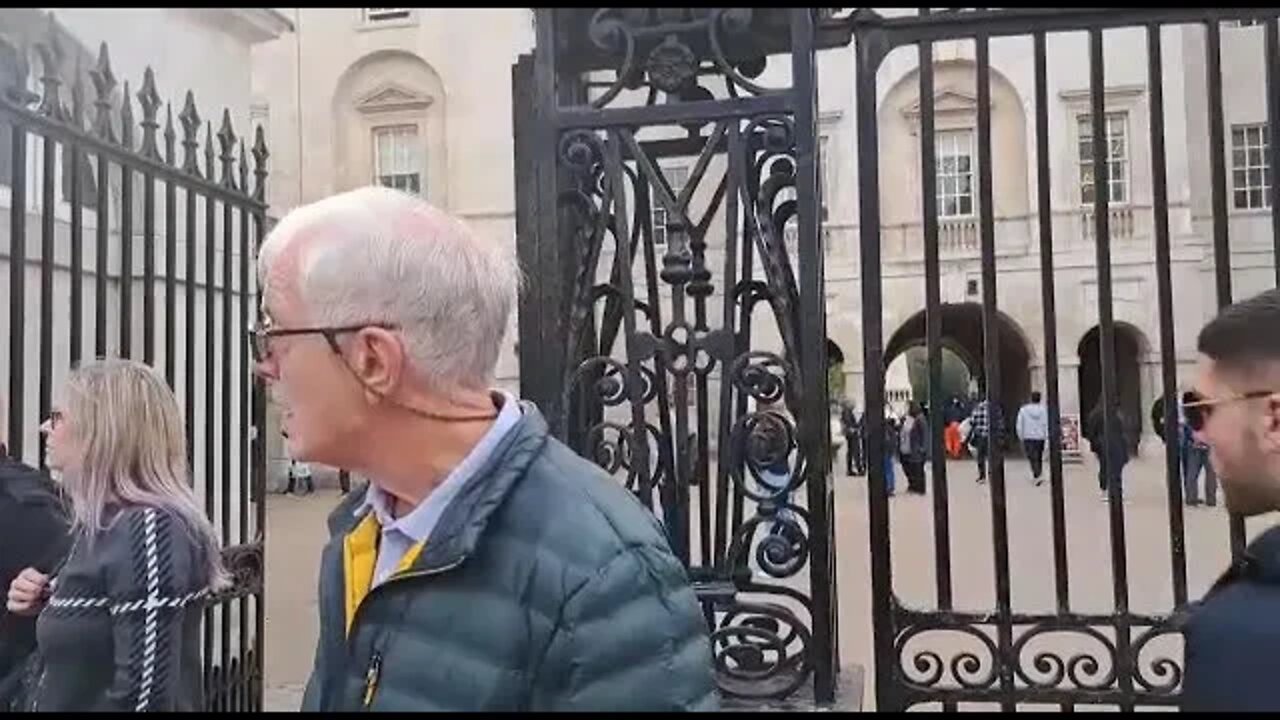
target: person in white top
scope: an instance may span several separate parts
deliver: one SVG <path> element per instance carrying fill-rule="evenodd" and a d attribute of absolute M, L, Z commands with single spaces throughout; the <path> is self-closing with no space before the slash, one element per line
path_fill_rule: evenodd
<path fill-rule="evenodd" d="M 1045 442 L 1048 436 L 1048 410 L 1041 401 L 1041 392 L 1033 391 L 1029 402 L 1020 408 L 1016 422 L 1016 431 L 1023 445 L 1024 452 L 1030 464 L 1033 481 L 1036 486 L 1043 484 L 1042 471 L 1042 461 Z"/>

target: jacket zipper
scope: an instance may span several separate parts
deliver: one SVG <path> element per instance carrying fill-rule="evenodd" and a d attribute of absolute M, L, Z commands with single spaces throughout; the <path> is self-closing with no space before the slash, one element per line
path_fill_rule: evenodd
<path fill-rule="evenodd" d="M 348 634 L 347 641 L 348 653 L 352 650 L 350 646 L 350 638 L 354 636 L 361 610 L 367 606 L 372 595 L 382 588 L 399 581 L 436 575 L 452 570 L 462 564 L 464 558 L 442 567 L 422 571 L 394 574 L 381 584 L 371 590 L 357 609 L 351 625 L 352 632 Z M 364 690 L 362 696 L 362 706 L 365 711 L 370 710 L 376 696 L 377 688 L 381 673 L 383 658 L 381 651 L 375 649 L 366 668 Z"/>

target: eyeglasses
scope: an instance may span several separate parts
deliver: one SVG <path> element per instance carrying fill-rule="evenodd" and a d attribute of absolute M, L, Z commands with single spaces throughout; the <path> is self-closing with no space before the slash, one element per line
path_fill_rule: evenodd
<path fill-rule="evenodd" d="M 338 336 L 372 327 L 388 330 L 398 329 L 396 325 L 388 323 L 362 323 L 356 325 L 324 327 L 284 328 L 277 329 L 273 328 L 254 327 L 248 329 L 249 342 L 254 362 L 261 363 L 271 356 L 270 340 L 274 337 L 294 336 L 314 334 L 322 335 L 335 353 L 342 353 L 337 341 Z"/>
<path fill-rule="evenodd" d="M 1228 403 L 1268 397 L 1277 394 L 1274 390 L 1258 390 L 1220 398 L 1206 398 L 1195 390 L 1184 393 L 1182 400 L 1182 407 L 1187 424 L 1192 430 L 1197 432 L 1202 431 L 1214 407 Z"/>
<path fill-rule="evenodd" d="M 51 429 L 55 428 L 63 422 L 64 418 L 63 412 L 59 410 L 53 410 L 49 413 L 48 422 Z"/>

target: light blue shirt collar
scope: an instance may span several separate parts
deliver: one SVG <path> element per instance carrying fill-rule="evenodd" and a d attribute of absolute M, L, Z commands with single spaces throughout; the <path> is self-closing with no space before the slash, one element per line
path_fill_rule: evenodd
<path fill-rule="evenodd" d="M 487 460 L 503 438 L 519 421 L 523 413 L 518 399 L 506 391 L 494 390 L 495 403 L 501 397 L 502 405 L 494 424 L 471 451 L 423 501 L 409 513 L 397 519 L 391 513 L 391 497 L 371 480 L 368 484 L 364 500 L 355 510 L 355 515 L 361 515 L 371 508 L 380 523 L 384 536 L 396 531 L 416 543 L 424 542 L 433 530 L 451 501 Z"/>

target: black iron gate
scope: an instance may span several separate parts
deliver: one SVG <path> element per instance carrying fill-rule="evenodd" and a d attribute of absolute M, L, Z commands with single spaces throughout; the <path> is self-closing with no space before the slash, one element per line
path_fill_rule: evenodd
<path fill-rule="evenodd" d="M 817 209 L 814 62 L 819 14 L 807 9 L 594 9 L 536 10 L 537 50 L 514 67 L 519 243 L 522 265 L 535 280 L 520 312 L 521 391 L 545 410 L 559 436 L 618 476 L 663 520 L 675 551 L 689 567 L 712 632 L 716 674 L 722 690 L 738 697 L 785 697 L 811 681 L 818 699 L 831 699 L 836 668 L 831 489 L 827 481 L 828 419 L 824 313 L 801 310 L 823 305 L 823 271 Z M 792 65 L 782 88 L 766 88 L 755 81 L 776 57 L 788 57 Z"/>
<path fill-rule="evenodd" d="M 227 712 L 262 709 L 263 576 L 265 451 L 263 441 L 264 394 L 251 377 L 244 337 L 257 298 L 250 265 L 264 231 L 267 146 L 259 126 L 249 154 L 224 110 L 216 137 L 211 122 L 202 125 L 191 91 L 178 115 L 158 96 L 150 67 L 132 97 L 129 82 L 118 88 L 105 43 L 95 61 L 50 17 L 48 32 L 34 45 L 34 53 L 0 38 L 0 182 L 9 199 L 0 257 L 6 265 L 8 404 L 8 447 L 13 457 L 44 466 L 43 444 L 36 429 L 49 412 L 55 386 L 81 359 L 104 356 L 133 357 L 161 368 L 184 408 L 194 483 L 227 548 L 224 553 L 236 580 L 232 588 L 208 604 L 204 626 L 205 685 L 209 709 Z M 92 127 L 86 130 L 85 74 L 94 88 Z M 41 73 L 38 82 L 28 71 L 33 59 Z M 70 107 L 62 99 L 63 85 L 70 86 Z M 135 97 L 142 117 L 133 115 Z"/>
<path fill-rule="evenodd" d="M 587 9 L 537 11 L 537 50 L 514 67 L 518 238 L 522 265 L 535 279 L 520 312 L 521 390 L 547 412 L 560 436 L 624 480 L 664 521 L 675 549 L 689 566 L 712 629 L 718 679 L 728 695 L 780 698 L 797 690 L 811 671 L 818 701 L 831 701 L 838 667 L 831 487 L 825 468 L 829 449 L 824 250 L 815 167 L 816 49 L 854 44 L 863 368 L 870 476 L 867 489 L 876 703 L 884 711 L 929 704 L 953 710 L 970 704 L 1133 707 L 1177 705 L 1181 674 L 1176 650 L 1161 649 L 1189 601 L 1181 474 L 1176 442 L 1165 445 L 1171 605 L 1162 613 L 1135 612 L 1130 606 L 1125 507 L 1117 484 L 1106 491 L 1112 610 L 1089 613 L 1072 607 L 1063 462 L 1055 254 L 1072 242 L 1085 243 L 1097 292 L 1095 342 L 1078 351 L 1095 369 L 1102 433 L 1108 440 L 1125 431 L 1115 403 L 1137 391 L 1119 385 L 1112 259 L 1135 222 L 1148 223 L 1156 291 L 1160 399 L 1164 437 L 1175 437 L 1177 373 L 1162 30 L 1178 26 L 1203 27 L 1203 48 L 1181 42 L 1171 55 L 1204 57 L 1208 193 L 1205 218 L 1218 306 L 1232 300 L 1220 21 L 1262 25 L 1267 127 L 1280 115 L 1276 11 L 1186 9 L 901 11 L 889 18 L 871 10 Z M 941 411 L 930 412 L 934 598 L 931 608 L 913 607 L 900 600 L 893 573 L 890 506 L 883 477 L 885 388 L 884 316 L 886 227 L 881 214 L 881 74 L 892 50 L 915 50 L 919 104 L 910 162 L 918 165 L 918 260 L 925 288 L 921 338 L 928 355 L 928 407 L 941 409 L 942 348 L 956 345 L 943 317 L 977 317 L 979 347 L 969 348 L 990 406 L 1016 409 L 1026 384 L 1006 384 L 998 287 L 1002 248 L 998 241 L 993 142 L 991 42 L 1022 38 L 1034 163 L 1025 235 L 1040 281 L 1038 304 L 1050 429 L 1048 490 L 1054 599 L 1052 611 L 1019 612 L 1013 603 L 1004 447 L 995 442 L 987 465 L 995 607 L 963 608 L 953 585 L 952 524 Z M 1114 165 L 1103 35 L 1126 27 L 1146 40 L 1142 140 L 1149 144 L 1150 206 L 1135 207 L 1107 181 Z M 1069 33 L 1084 41 L 1074 66 L 1088 89 L 1077 91 L 1079 138 L 1105 138 L 1076 160 L 1082 188 L 1070 233 L 1061 230 L 1050 131 L 1055 105 L 1047 47 Z M 935 50 L 973 65 L 976 151 L 966 162 L 968 204 L 956 204 L 957 186 L 939 187 L 938 115 Z M 942 268 L 957 261 L 956 250 L 972 251 L 974 303 L 962 315 L 943 303 Z M 1280 257 L 1280 190 L 1263 180 L 1246 206 L 1269 207 L 1272 244 Z M 790 56 L 789 87 L 773 90 L 758 81 L 773 57 Z M 943 237 L 942 215 L 971 214 L 971 234 Z M 1241 519 L 1230 519 L 1230 550 L 1239 552 L 1247 536 Z M 1258 148 L 1273 169 L 1280 156 L 1264 128 Z M 948 636 L 971 643 L 958 651 Z"/>
<path fill-rule="evenodd" d="M 1050 420 L 1050 492 L 1055 608 L 1052 612 L 1017 612 L 1011 601 L 1009 511 L 1002 446 L 992 443 L 989 492 L 995 589 L 995 608 L 961 609 L 954 600 L 948 489 L 941 412 L 931 412 L 935 607 L 921 610 L 899 601 L 894 580 L 889 505 L 882 477 L 884 387 L 881 373 L 864 375 L 871 476 L 869 499 L 877 708 L 894 711 L 927 703 L 955 710 L 959 703 L 997 704 L 1007 711 L 1022 705 L 1106 704 L 1126 710 L 1145 705 L 1177 705 L 1182 669 L 1172 653 L 1152 652 L 1156 639 L 1178 634 L 1176 617 L 1188 604 L 1182 489 L 1176 441 L 1165 444 L 1172 606 L 1166 614 L 1146 615 L 1130 609 L 1125 507 L 1115 482 L 1107 491 L 1113 611 L 1093 614 L 1073 609 L 1069 589 L 1063 461 L 1059 415 L 1055 253 L 1067 241 L 1053 219 L 1062 197 L 1051 171 L 1050 74 L 1088 67 L 1085 137 L 1112 139 L 1107 123 L 1108 89 L 1103 32 L 1127 27 L 1146 32 L 1146 129 L 1150 150 L 1152 239 L 1158 303 L 1160 380 L 1165 438 L 1176 438 L 1177 383 L 1171 267 L 1170 203 L 1167 185 L 1165 79 L 1161 30 L 1174 25 L 1203 26 L 1211 204 L 1209 216 L 1217 304 L 1232 301 L 1220 21 L 1260 21 L 1265 38 L 1266 121 L 1273 128 L 1278 112 L 1276 10 L 1149 9 L 1073 10 L 910 11 L 892 19 L 864 9 L 850 17 L 857 50 L 856 85 L 864 351 L 865 368 L 883 368 L 883 241 L 878 76 L 891 50 L 915 47 L 918 59 L 920 196 L 931 408 L 943 408 L 940 378 L 944 328 L 940 270 L 939 205 L 951 193 L 939 188 L 935 124 L 934 46 L 945 46 L 954 59 L 959 44 L 971 49 L 976 83 L 976 206 L 981 291 L 983 376 L 1002 379 L 997 293 L 998 265 L 993 169 L 991 41 L 1023 37 L 1034 82 L 1035 197 L 1031 231 L 1038 241 L 1040 295 L 1023 301 L 1041 303 L 1046 394 Z M 1109 440 L 1122 432 L 1118 417 L 1112 265 L 1121 229 L 1110 205 L 1115 196 L 1107 182 L 1113 156 L 1095 141 L 1091 158 L 1081 158 L 1095 190 L 1085 231 L 1095 253 L 1103 434 Z M 1087 54 L 1048 68 L 1046 45 L 1058 34 L 1087 34 Z M 1280 194 L 1273 183 L 1268 189 L 1273 244 L 1280 251 Z M 1243 546 L 1246 531 L 1240 518 L 1232 517 L 1230 539 L 1233 553 Z M 993 408 L 1002 406 L 1001 382 L 985 382 L 985 398 Z M 1065 641 L 1066 651 L 1036 645 L 1053 636 Z M 1271 169 L 1278 158 L 1275 143 L 1264 149 Z M 969 642 L 959 651 L 947 636 Z"/>

